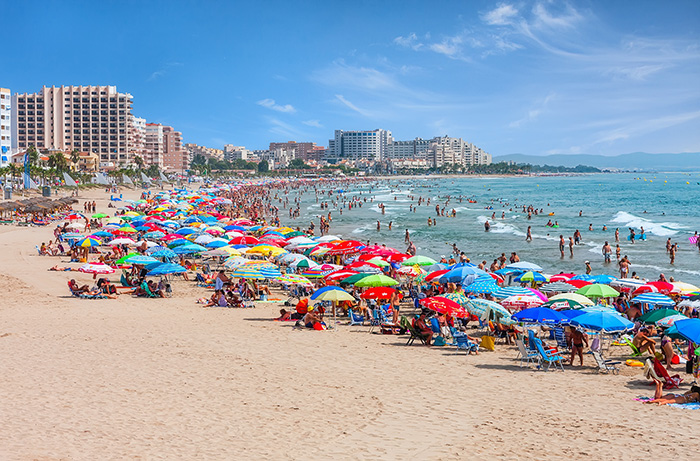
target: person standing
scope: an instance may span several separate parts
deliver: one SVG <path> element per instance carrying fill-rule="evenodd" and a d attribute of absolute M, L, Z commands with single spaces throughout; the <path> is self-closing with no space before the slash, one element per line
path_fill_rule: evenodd
<path fill-rule="evenodd" d="M 560 257 L 563 258 L 564 258 L 565 241 L 564 240 L 563 235 L 560 235 L 559 239 L 559 243 Z"/>
<path fill-rule="evenodd" d="M 602 253 L 604 256 L 604 262 L 606 263 L 610 263 L 611 259 L 612 249 L 607 240 L 605 243 L 602 248 Z"/>
<path fill-rule="evenodd" d="M 570 362 L 571 366 L 574 366 L 574 358 L 578 355 L 580 362 L 580 366 L 583 366 L 583 352 L 584 342 L 587 348 L 588 347 L 588 343 L 586 335 L 585 335 L 575 327 L 571 327 L 571 333 L 572 353 Z"/>
<path fill-rule="evenodd" d="M 585 272 L 588 276 L 589 275 L 592 273 L 592 267 L 591 269 L 590 261 L 585 261 Z"/>
<path fill-rule="evenodd" d="M 619 242 L 620 241 L 619 238 L 619 228 L 616 228 L 615 233 L 615 242 Z"/>
<path fill-rule="evenodd" d="M 569 237 L 569 244 L 570 256 L 573 257 L 574 255 L 573 250 L 574 246 L 574 242 L 573 237 Z"/>
<path fill-rule="evenodd" d="M 532 241 L 532 239 L 531 226 L 528 226 L 526 236 L 526 241 Z"/>
<path fill-rule="evenodd" d="M 677 249 L 677 244 L 674 243 L 671 247 L 669 252 L 670 262 L 672 265 L 675 263 L 675 257 Z"/>

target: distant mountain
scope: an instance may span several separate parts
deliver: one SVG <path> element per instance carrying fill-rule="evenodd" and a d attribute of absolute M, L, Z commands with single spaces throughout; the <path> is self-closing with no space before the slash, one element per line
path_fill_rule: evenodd
<path fill-rule="evenodd" d="M 700 153 L 682 153 L 672 154 L 668 153 L 654 154 L 639 152 L 613 156 L 591 155 L 587 154 L 577 155 L 567 155 L 561 154 L 555 155 L 539 156 L 520 154 L 513 154 L 493 157 L 493 162 L 512 161 L 519 163 L 527 163 L 535 165 L 543 165 L 573 167 L 580 165 L 593 166 L 599 168 L 611 168 L 631 170 L 677 171 L 700 170 Z"/>

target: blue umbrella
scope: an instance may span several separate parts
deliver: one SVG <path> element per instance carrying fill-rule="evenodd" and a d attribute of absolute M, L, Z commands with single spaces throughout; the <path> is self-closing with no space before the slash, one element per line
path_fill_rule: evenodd
<path fill-rule="evenodd" d="M 310 299 L 314 300 L 320 295 L 325 292 L 333 290 L 337 290 L 346 291 L 341 288 L 337 286 L 328 285 L 317 290 L 311 295 Z"/>
<path fill-rule="evenodd" d="M 539 265 L 532 263 L 524 261 L 520 261 L 512 264 L 507 265 L 506 268 L 522 270 L 523 271 L 528 271 L 539 272 L 543 270 Z"/>
<path fill-rule="evenodd" d="M 571 319 L 570 320 L 582 315 L 586 314 L 586 312 L 582 310 L 572 309 L 567 309 L 569 310 L 563 310 L 558 312 L 569 319 Z"/>
<path fill-rule="evenodd" d="M 438 270 L 442 270 L 447 269 L 447 265 L 442 263 L 437 263 L 429 266 L 425 266 L 421 268 L 423 269 L 430 273 Z"/>
<path fill-rule="evenodd" d="M 475 266 L 461 266 L 450 270 L 439 278 L 439 283 L 457 282 L 461 283 L 465 278 L 471 275 L 482 275 L 486 273 Z"/>
<path fill-rule="evenodd" d="M 229 244 L 227 242 L 218 240 L 214 240 L 204 245 L 208 248 L 219 248 L 221 247 L 226 246 Z"/>
<path fill-rule="evenodd" d="M 606 332 L 619 332 L 628 330 L 634 328 L 634 323 L 619 315 L 613 313 L 601 312 L 589 312 L 579 316 L 571 320 L 572 324 L 580 326 L 587 329 Z"/>
<path fill-rule="evenodd" d="M 189 254 L 203 252 L 207 250 L 206 248 L 200 245 L 194 244 L 188 244 L 184 245 L 178 246 L 171 250 L 177 254 Z"/>
<path fill-rule="evenodd" d="M 492 281 L 483 280 L 485 281 L 475 281 L 474 283 L 470 284 L 463 289 L 467 292 L 481 294 L 490 294 L 496 292 L 500 287 Z"/>
<path fill-rule="evenodd" d="M 618 279 L 614 276 L 603 274 L 599 275 L 597 275 L 592 277 L 591 281 L 592 283 L 603 284 L 609 284 L 614 281 Z"/>
<path fill-rule="evenodd" d="M 545 307 L 535 307 L 533 308 L 525 309 L 512 315 L 512 319 L 519 322 L 545 324 L 553 324 L 555 325 L 569 322 L 569 318 L 558 312 Z"/>
<path fill-rule="evenodd" d="M 241 231 L 245 230 L 245 227 L 234 225 L 228 225 L 223 228 L 228 231 L 235 230 Z"/>
<path fill-rule="evenodd" d="M 700 319 L 694 319 L 688 319 L 680 320 L 674 323 L 675 328 L 679 334 L 688 340 L 694 342 L 692 343 L 700 344 Z"/>
<path fill-rule="evenodd" d="M 660 293 L 644 293 L 632 299 L 631 302 L 634 303 L 648 304 L 658 306 L 666 306 L 673 307 L 676 303 L 671 298 Z"/>
<path fill-rule="evenodd" d="M 172 248 L 178 246 L 193 243 L 188 240 L 184 239 L 177 239 L 172 241 L 167 245 Z"/>
<path fill-rule="evenodd" d="M 157 258 L 169 258 L 167 259 L 173 258 L 177 256 L 177 253 L 169 249 L 165 248 L 151 253 L 151 256 Z"/>
<path fill-rule="evenodd" d="M 150 271 L 147 275 L 152 276 L 159 276 L 172 274 L 177 273 L 183 273 L 187 271 L 184 267 L 177 264 L 169 263 L 164 263 L 159 265 Z"/>
<path fill-rule="evenodd" d="M 107 237 L 112 238 L 113 236 L 114 235 L 110 233 L 105 231 L 99 231 L 92 234 L 93 236 L 102 237 Z"/>
<path fill-rule="evenodd" d="M 148 232 L 145 234 L 144 235 L 145 238 L 150 238 L 159 239 L 165 236 L 165 233 L 164 233 L 160 231 L 151 231 L 153 232 Z"/>
<path fill-rule="evenodd" d="M 499 275 L 505 276 L 518 273 L 526 272 L 528 270 L 526 270 L 515 268 L 505 267 L 507 268 L 500 269 L 493 272 Z"/>
<path fill-rule="evenodd" d="M 519 283 L 522 281 L 522 277 L 526 275 L 529 272 L 532 274 L 532 280 L 524 280 L 524 282 L 528 282 L 528 283 L 532 281 L 539 282 L 546 282 L 547 278 L 541 274 L 537 272 L 534 272 L 528 271 L 520 275 L 513 279 L 514 282 Z"/>
<path fill-rule="evenodd" d="M 277 269 L 269 268 L 262 268 L 261 267 L 260 272 L 265 278 L 274 278 L 279 277 L 283 274 Z"/>
<path fill-rule="evenodd" d="M 125 262 L 126 262 L 130 264 L 147 264 L 151 263 L 158 262 L 155 258 L 149 256 L 141 255 L 136 255 L 126 259 Z"/>
<path fill-rule="evenodd" d="M 184 228 L 178 229 L 178 230 L 174 232 L 181 235 L 187 235 L 198 232 L 198 231 L 192 228 L 186 227 Z"/>
<path fill-rule="evenodd" d="M 591 281 L 595 278 L 591 275 L 587 274 L 582 274 L 571 277 L 571 280 L 578 280 L 587 281 Z"/>

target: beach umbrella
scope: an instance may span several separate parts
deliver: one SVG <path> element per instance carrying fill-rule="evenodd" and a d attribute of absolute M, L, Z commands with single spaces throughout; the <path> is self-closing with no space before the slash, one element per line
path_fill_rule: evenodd
<path fill-rule="evenodd" d="M 125 237 L 119 237 L 121 238 L 116 238 L 110 241 L 109 244 L 112 245 L 122 245 L 124 244 L 129 245 L 133 245 L 137 242 L 129 238 Z"/>
<path fill-rule="evenodd" d="M 338 241 L 342 239 L 341 238 L 337 236 L 328 234 L 328 235 L 321 236 L 316 238 L 316 242 L 322 243 Z"/>
<path fill-rule="evenodd" d="M 492 294 L 494 297 L 504 299 L 502 298 L 507 298 L 511 296 L 524 295 L 528 296 L 533 294 L 529 289 L 522 287 L 508 286 L 510 287 L 502 287 Z"/>
<path fill-rule="evenodd" d="M 601 275 L 596 275 L 592 277 L 589 281 L 593 283 L 604 284 L 609 284 L 614 281 L 618 279 L 617 278 L 613 276 L 604 274 L 599 274 Z"/>
<path fill-rule="evenodd" d="M 459 318 L 465 318 L 468 316 L 468 312 L 458 303 L 442 296 L 434 296 L 436 297 L 425 298 L 420 301 L 421 305 L 431 310 Z"/>
<path fill-rule="evenodd" d="M 546 307 L 534 307 L 532 308 L 525 309 L 512 315 L 511 319 L 525 323 L 550 324 L 554 324 L 555 325 L 569 322 L 569 318 L 554 310 Z"/>
<path fill-rule="evenodd" d="M 301 275 L 308 278 L 323 278 L 324 276 L 324 271 L 319 268 L 309 268 L 303 271 L 302 271 Z"/>
<path fill-rule="evenodd" d="M 365 245 L 360 242 L 353 240 L 346 240 L 337 243 L 333 245 L 327 253 L 329 255 L 342 255 L 354 253 L 358 252 L 360 249 L 364 248 Z"/>
<path fill-rule="evenodd" d="M 303 255 L 298 255 L 303 257 L 300 259 L 290 264 L 290 267 L 295 268 L 317 268 L 319 265 L 315 262 L 312 260 L 302 256 Z"/>
<path fill-rule="evenodd" d="M 393 288 L 387 287 L 372 287 L 367 290 L 360 295 L 361 298 L 366 299 L 390 299 L 397 290 Z"/>
<path fill-rule="evenodd" d="M 377 266 L 381 268 L 386 267 L 387 267 L 391 264 L 377 257 L 376 257 L 366 262 Z"/>
<path fill-rule="evenodd" d="M 618 288 L 622 291 L 628 292 L 634 290 L 640 286 L 644 285 L 645 283 L 643 280 L 627 278 L 623 279 L 618 279 L 611 282 L 610 281 L 610 285 Z"/>
<path fill-rule="evenodd" d="M 453 292 L 454 293 L 446 293 L 439 296 L 441 296 L 457 303 L 463 306 L 467 305 L 469 302 L 469 298 L 465 295 L 466 294 Z"/>
<path fill-rule="evenodd" d="M 543 302 L 549 301 L 547 296 L 536 289 L 532 288 L 528 288 L 529 291 L 534 295 L 539 298 Z"/>
<path fill-rule="evenodd" d="M 147 275 L 152 276 L 160 276 L 187 272 L 187 269 L 180 265 L 172 263 L 164 263 L 159 265 L 153 269 L 149 271 Z"/>
<path fill-rule="evenodd" d="M 573 309 L 569 310 L 563 310 L 558 312 L 570 320 L 579 316 L 586 314 L 586 312 L 582 310 Z"/>
<path fill-rule="evenodd" d="M 373 274 L 365 273 L 356 273 L 340 280 L 339 283 L 342 284 L 354 284 L 358 281 L 369 276 Z"/>
<path fill-rule="evenodd" d="M 247 254 L 261 254 L 267 256 L 271 255 L 275 256 L 287 252 L 282 248 L 269 245 L 258 245 L 251 248 L 246 251 Z"/>
<path fill-rule="evenodd" d="M 437 263 L 435 260 L 426 256 L 417 255 L 408 258 L 404 260 L 401 264 L 405 266 L 411 266 L 415 265 L 424 266 L 430 266 Z"/>
<path fill-rule="evenodd" d="M 129 264 L 147 264 L 157 262 L 161 262 L 150 256 L 141 255 L 135 254 L 137 255 L 130 256 L 123 261 Z"/>
<path fill-rule="evenodd" d="M 175 231 L 174 233 L 181 235 L 188 235 L 193 234 L 199 232 L 195 229 L 190 227 L 184 227 Z"/>
<path fill-rule="evenodd" d="M 421 266 L 402 266 L 404 267 L 400 267 L 397 271 L 398 274 L 405 275 L 411 277 L 416 277 L 423 274 L 428 274 L 424 270 L 419 267 Z"/>
<path fill-rule="evenodd" d="M 502 300 L 501 304 L 506 307 L 517 308 L 522 308 L 540 306 L 543 302 L 539 297 L 532 295 L 513 295 L 515 296 L 510 296 Z"/>
<path fill-rule="evenodd" d="M 589 298 L 598 298 L 617 297 L 620 293 L 616 290 L 607 285 L 601 284 L 594 284 L 585 286 L 576 291 L 577 294 L 580 294 Z"/>
<path fill-rule="evenodd" d="M 622 332 L 634 328 L 634 323 L 621 316 L 606 312 L 589 312 L 571 319 L 572 324 L 588 329 L 610 333 L 613 332 Z"/>
<path fill-rule="evenodd" d="M 359 272 L 377 273 L 381 272 L 381 267 L 369 262 L 365 261 L 356 261 L 352 263 L 345 266 L 345 269 L 352 270 Z"/>
<path fill-rule="evenodd" d="M 559 311 L 566 309 L 581 309 L 585 307 L 584 305 L 576 301 L 567 299 L 561 299 L 559 300 L 551 300 L 541 305 L 541 307 L 545 307 L 553 309 Z"/>
<path fill-rule="evenodd" d="M 172 249 L 176 254 L 191 254 L 204 252 L 208 249 L 200 245 L 196 244 L 186 244 L 184 245 L 178 246 Z"/>
<path fill-rule="evenodd" d="M 673 325 L 676 321 L 685 319 L 689 318 L 687 316 L 680 314 L 676 314 L 678 315 L 672 315 L 661 319 L 656 322 L 656 326 L 664 328 L 668 328 Z"/>
<path fill-rule="evenodd" d="M 694 342 L 692 343 L 700 344 L 700 319 L 695 318 L 693 319 L 685 319 L 674 322 L 674 326 L 679 334 L 688 340 Z"/>
<path fill-rule="evenodd" d="M 136 233 L 137 231 L 133 227 L 127 226 L 123 226 L 119 228 L 118 231 L 124 233 Z"/>
<path fill-rule="evenodd" d="M 281 276 L 282 274 L 277 267 L 263 267 L 259 269 L 260 273 L 266 278 L 276 278 Z"/>
<path fill-rule="evenodd" d="M 671 298 L 660 293 L 645 293 L 640 295 L 633 298 L 630 302 L 635 303 L 647 304 L 657 306 L 663 306 L 670 307 L 675 306 L 676 303 Z"/>
<path fill-rule="evenodd" d="M 563 282 L 554 282 L 550 283 L 540 286 L 539 290 L 543 292 L 572 292 L 577 290 L 577 288 L 570 284 Z"/>
<path fill-rule="evenodd" d="M 97 246 L 101 245 L 101 241 L 97 240 L 89 237 L 77 242 L 76 245 L 80 247 L 90 247 Z"/>
<path fill-rule="evenodd" d="M 144 238 L 150 238 L 159 239 L 165 236 L 166 235 L 164 232 L 160 231 L 153 231 L 143 234 Z"/>
<path fill-rule="evenodd" d="M 640 322 L 646 324 L 654 324 L 658 321 L 664 318 L 681 314 L 676 310 L 668 308 L 660 308 L 658 309 L 653 309 L 648 311 L 636 319 Z"/>
<path fill-rule="evenodd" d="M 177 256 L 177 254 L 171 250 L 166 248 L 164 248 L 150 253 L 150 257 L 151 256 L 155 258 L 173 258 Z"/>
<path fill-rule="evenodd" d="M 436 270 L 427 274 L 424 280 L 427 282 L 431 281 L 435 279 L 438 279 L 443 275 L 450 271 L 447 269 L 439 269 L 441 270 Z"/>
<path fill-rule="evenodd" d="M 220 248 L 227 246 L 228 246 L 227 242 L 224 240 L 217 240 L 219 239 L 208 242 L 204 246 L 207 248 L 213 249 Z"/>
<path fill-rule="evenodd" d="M 223 264 L 226 268 L 230 269 L 234 269 L 244 264 L 249 261 L 249 260 L 241 256 L 233 256 L 226 259 Z"/>
<path fill-rule="evenodd" d="M 88 263 L 78 268 L 78 271 L 85 273 L 96 274 L 110 274 L 116 272 L 113 268 L 106 264 L 100 263 Z"/>
<path fill-rule="evenodd" d="M 310 281 L 302 276 L 295 274 L 285 274 L 276 278 L 280 283 L 287 284 L 300 285 L 308 287 L 312 287 L 314 285 Z"/>
<path fill-rule="evenodd" d="M 492 281 L 475 281 L 474 283 L 470 284 L 464 288 L 464 290 L 471 293 L 482 294 L 491 294 L 499 290 L 500 287 Z"/>
<path fill-rule="evenodd" d="M 465 306 L 468 312 L 483 319 L 486 313 L 489 308 L 499 306 L 496 308 L 503 308 L 499 304 L 492 301 L 487 300 L 479 298 L 474 298 L 476 299 L 471 299 L 469 305 Z"/>
<path fill-rule="evenodd" d="M 595 277 L 589 274 L 579 274 L 570 278 L 570 280 L 580 280 L 589 282 L 594 283 L 593 281 Z"/>
<path fill-rule="evenodd" d="M 571 279 L 564 282 L 562 283 L 566 283 L 569 284 L 577 289 L 577 290 L 587 286 L 592 285 L 592 283 L 588 281 L 582 280 L 575 280 Z"/>
<path fill-rule="evenodd" d="M 557 295 L 556 295 L 549 298 L 549 301 L 554 301 L 569 300 L 574 301 L 585 306 L 591 306 L 595 303 L 585 296 L 574 293 L 562 293 Z"/>
<path fill-rule="evenodd" d="M 667 294 L 672 292 L 674 288 L 674 285 L 668 282 L 658 281 L 652 281 L 640 286 L 634 290 L 633 295 L 638 295 L 644 293 L 660 293 Z"/>
<path fill-rule="evenodd" d="M 373 274 L 356 281 L 354 285 L 358 287 L 368 287 L 389 286 L 393 286 L 398 284 L 399 282 L 392 278 L 381 274 Z"/>
<path fill-rule="evenodd" d="M 264 279 L 265 277 L 259 270 L 255 269 L 250 266 L 239 266 L 231 272 L 231 277 L 236 278 L 249 279 L 253 280 L 254 279 Z"/>
<path fill-rule="evenodd" d="M 597 304 L 592 306 L 587 306 L 581 309 L 583 311 L 588 313 L 597 312 L 602 312 L 611 314 L 621 316 L 622 314 L 613 308 L 609 306 L 600 304 Z"/>
<path fill-rule="evenodd" d="M 109 238 L 114 237 L 112 236 L 114 235 L 109 232 L 103 230 L 92 233 L 92 236 L 102 238 Z"/>
<path fill-rule="evenodd" d="M 538 272 L 526 271 L 512 280 L 517 283 L 526 282 L 547 282 L 547 277 Z"/>
<path fill-rule="evenodd" d="M 342 291 L 342 292 L 347 294 L 347 292 L 340 287 L 332 285 L 330 285 L 318 289 L 314 291 L 310 297 L 311 300 L 315 300 L 324 293 L 328 292 L 329 291 Z"/>
<path fill-rule="evenodd" d="M 678 293 L 682 295 L 688 295 L 688 294 L 700 292 L 700 288 L 694 285 L 688 283 L 682 282 L 672 282 L 673 288 L 672 293 Z"/>
<path fill-rule="evenodd" d="M 359 274 L 358 272 L 350 270 L 345 269 L 341 269 L 329 273 L 323 276 L 327 281 L 333 281 L 342 280 L 347 278 L 351 276 Z M 360 274 L 364 276 L 368 274 Z"/>
<path fill-rule="evenodd" d="M 214 239 L 211 235 L 207 234 L 197 236 L 194 240 L 194 243 L 202 245 L 205 245 L 210 242 Z"/>
<path fill-rule="evenodd" d="M 569 280 L 577 274 L 569 273 L 559 273 L 561 274 L 557 274 L 550 276 L 550 282 L 565 282 Z"/>
<path fill-rule="evenodd" d="M 243 236 L 237 237 L 233 237 L 229 242 L 229 244 L 256 245 L 260 244 L 260 240 L 253 236 L 247 235 Z"/>
<path fill-rule="evenodd" d="M 506 268 L 511 269 L 515 269 L 523 271 L 528 271 L 541 272 L 543 269 L 539 265 L 532 263 L 524 261 L 520 261 L 512 264 L 507 265 Z"/>
<path fill-rule="evenodd" d="M 471 275 L 477 275 L 475 276 L 486 274 L 486 272 L 473 265 L 463 265 L 465 266 L 456 267 L 450 270 L 439 278 L 439 283 L 446 283 L 451 282 L 456 283 L 460 283 L 467 277 Z"/>

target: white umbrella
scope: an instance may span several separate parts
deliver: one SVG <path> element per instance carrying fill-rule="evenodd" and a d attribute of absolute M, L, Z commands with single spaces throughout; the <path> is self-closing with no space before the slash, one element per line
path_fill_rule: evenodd
<path fill-rule="evenodd" d="M 133 240 L 129 238 L 124 237 L 121 237 L 114 239 L 109 242 L 110 245 L 123 245 L 121 244 L 133 245 L 137 243 Z"/>

